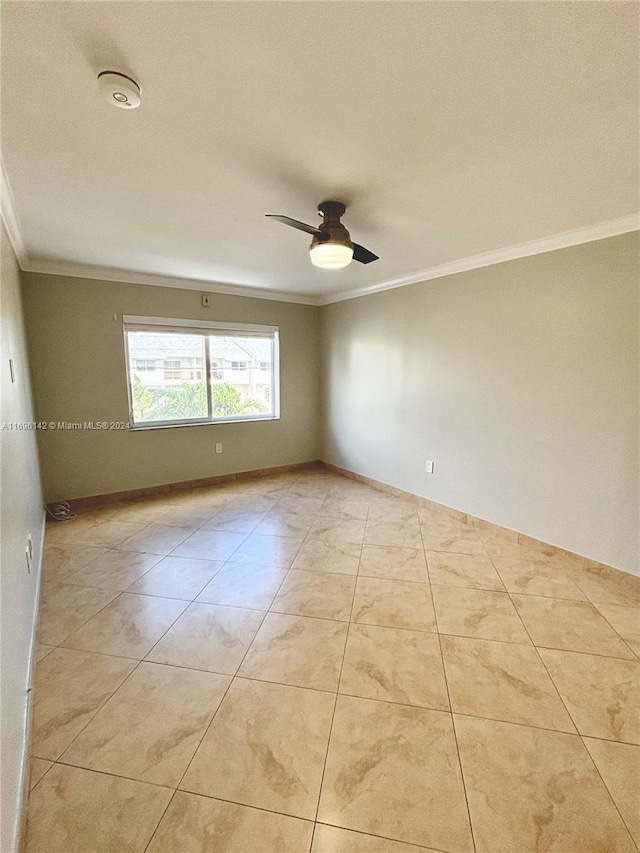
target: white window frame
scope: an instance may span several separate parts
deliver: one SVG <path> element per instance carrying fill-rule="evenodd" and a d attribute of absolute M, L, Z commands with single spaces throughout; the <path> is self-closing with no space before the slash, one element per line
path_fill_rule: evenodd
<path fill-rule="evenodd" d="M 136 315 L 122 315 L 125 364 L 130 430 L 160 429 L 187 426 L 215 425 L 221 423 L 240 423 L 277 420 L 280 418 L 280 383 L 279 326 L 216 322 L 157 317 L 147 317 Z M 209 332 L 223 332 L 228 335 L 235 333 L 243 336 L 272 337 L 272 398 L 273 413 L 266 415 L 262 414 L 245 416 L 219 417 L 212 417 L 212 378 L 209 353 L 209 339 L 205 337 L 204 379 L 207 386 L 207 393 L 209 416 L 204 419 L 192 419 L 160 421 L 134 422 L 131 381 L 131 366 L 128 343 L 128 335 L 129 331 L 157 331 L 205 334 Z"/>

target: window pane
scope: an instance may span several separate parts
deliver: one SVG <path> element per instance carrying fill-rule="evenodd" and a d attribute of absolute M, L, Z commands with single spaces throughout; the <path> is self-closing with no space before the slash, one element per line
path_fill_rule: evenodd
<path fill-rule="evenodd" d="M 212 334 L 209 339 L 211 366 L 213 418 L 269 416 L 273 414 L 273 396 L 271 392 L 273 379 L 273 339 L 270 337 Z"/>
<path fill-rule="evenodd" d="M 128 337 L 131 395 L 134 423 L 179 420 L 201 420 L 208 417 L 208 409 L 206 383 L 204 372 L 204 335 L 163 332 L 129 331 Z"/>

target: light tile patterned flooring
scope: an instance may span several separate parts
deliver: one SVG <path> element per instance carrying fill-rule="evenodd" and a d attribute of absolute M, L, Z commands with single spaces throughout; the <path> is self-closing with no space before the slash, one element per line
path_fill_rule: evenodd
<path fill-rule="evenodd" d="M 33 853 L 415 853 L 426 850 L 450 853 L 628 853 L 640 842 L 640 579 L 576 558 L 555 556 L 333 474 L 311 471 L 225 485 L 92 511 L 72 522 L 48 525 L 35 693 L 27 851 Z"/>

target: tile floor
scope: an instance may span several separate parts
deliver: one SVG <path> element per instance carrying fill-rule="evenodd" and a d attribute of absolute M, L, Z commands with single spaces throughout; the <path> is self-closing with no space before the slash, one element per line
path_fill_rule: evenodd
<path fill-rule="evenodd" d="M 579 558 L 548 556 L 534 542 L 527 545 L 333 474 L 312 471 L 241 482 L 91 511 L 72 522 L 48 525 L 34 707 L 27 853 L 418 853 L 425 850 L 449 853 L 629 853 L 640 840 L 640 580 Z"/>

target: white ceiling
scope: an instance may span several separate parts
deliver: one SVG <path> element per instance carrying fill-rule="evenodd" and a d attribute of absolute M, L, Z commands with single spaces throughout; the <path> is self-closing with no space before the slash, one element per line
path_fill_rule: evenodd
<path fill-rule="evenodd" d="M 638 211 L 638 3 L 578 2 L 35 2 L 2 3 L 2 154 L 28 259 L 24 265 L 53 270 L 66 263 L 132 273 L 146 273 L 322 297 L 387 282 L 458 260 L 627 217 Z M 264 213 L 281 213 L 315 224 L 317 203 L 331 197 L 349 204 L 345 221 L 354 239 L 380 255 L 380 261 L 335 272 L 315 270 L 308 261 L 308 236 L 264 218 Z M 141 83 L 143 104 L 136 112 L 113 109 L 97 94 L 96 74 L 106 68 L 127 72 Z"/>

